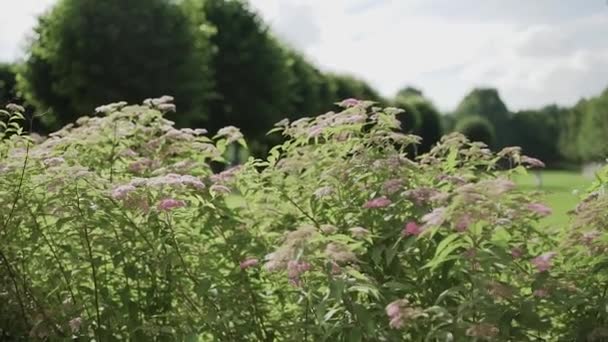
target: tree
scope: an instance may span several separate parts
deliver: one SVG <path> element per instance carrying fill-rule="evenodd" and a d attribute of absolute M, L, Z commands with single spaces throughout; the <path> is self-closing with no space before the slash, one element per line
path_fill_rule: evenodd
<path fill-rule="evenodd" d="M 211 115 L 208 122 L 209 129 L 216 130 L 224 126 L 231 125 L 239 127 L 248 138 L 262 142 L 266 133 L 273 125 L 288 113 L 290 102 L 289 91 L 290 79 L 289 68 L 285 52 L 256 13 L 250 9 L 246 2 L 235 0 L 204 0 L 202 5 L 205 17 L 217 30 L 211 37 L 211 43 L 218 48 L 211 61 L 211 66 L 215 72 L 216 96 L 211 103 Z"/>
<path fill-rule="evenodd" d="M 409 133 L 413 133 L 422 137 L 422 141 L 417 151 L 423 153 L 429 151 L 440 139 L 442 134 L 441 117 L 439 112 L 429 100 L 425 98 L 420 90 L 412 87 L 406 87 L 398 92 L 393 102 L 395 107 L 401 108 L 406 111 L 399 115 L 398 119 L 402 121 L 403 129 Z"/>
<path fill-rule="evenodd" d="M 558 120 L 563 115 L 565 110 L 554 105 L 550 105 L 538 110 L 526 110 L 517 112 L 512 116 L 510 126 L 514 132 L 514 140 L 509 144 L 519 146 L 525 154 L 542 160 L 548 164 L 554 164 L 560 161 L 561 155 L 558 148 L 558 144 L 560 132 Z"/>
<path fill-rule="evenodd" d="M 333 98 L 335 90 L 326 82 L 325 76 L 319 70 L 306 60 L 304 56 L 292 49 L 286 49 L 287 64 L 291 73 L 290 78 L 289 95 L 291 103 L 288 118 L 292 119 L 304 116 L 311 116 L 319 114 L 332 108 L 332 103 L 338 100 Z"/>
<path fill-rule="evenodd" d="M 16 88 L 16 73 L 13 65 L 7 64 L 0 64 L 0 108 L 2 108 L 7 104 L 13 102 L 18 101 L 17 93 Z"/>
<path fill-rule="evenodd" d="M 509 119 L 510 115 L 506 106 L 500 97 L 497 90 L 493 88 L 476 88 L 471 91 L 459 104 L 455 112 L 456 120 L 460 120 L 467 116 L 479 116 L 484 118 L 491 124 L 496 136 L 493 147 L 500 148 L 509 144 L 509 141 L 512 141 L 512 131 L 509 127 Z"/>
<path fill-rule="evenodd" d="M 19 76 L 19 84 L 27 99 L 42 111 L 50 110 L 53 114 L 47 124 L 55 127 L 72 121 L 81 115 L 91 113 L 97 105 L 118 101 L 139 102 L 147 98 L 165 94 L 175 96 L 179 115 L 175 117 L 180 125 L 201 123 L 206 113 L 205 103 L 212 84 L 210 71 L 208 67 L 209 43 L 201 38 L 200 27 L 192 25 L 188 18 L 175 3 L 165 0 L 60 0 L 53 9 L 41 17 L 35 30 L 36 34 L 29 48 L 29 53 Z"/>
<path fill-rule="evenodd" d="M 608 135 L 608 87 L 600 96 L 593 98 L 578 105 L 578 110 L 582 110 L 584 114 L 581 118 L 580 127 L 578 137 L 578 151 L 582 160 L 587 161 L 605 161 L 608 156 L 608 146 L 605 142 Z"/>
<path fill-rule="evenodd" d="M 349 75 L 330 73 L 325 77 L 330 78 L 335 87 L 335 95 L 338 101 L 349 98 L 355 98 L 361 100 L 367 100 L 380 102 L 384 102 L 384 100 L 375 89 L 366 82 L 358 78 Z"/>
<path fill-rule="evenodd" d="M 483 117 L 479 116 L 467 116 L 457 121 L 455 128 L 456 131 L 461 133 L 468 137 L 472 141 L 476 141 L 483 142 L 490 146 L 493 144 L 495 137 L 494 129 L 489 120 Z"/>

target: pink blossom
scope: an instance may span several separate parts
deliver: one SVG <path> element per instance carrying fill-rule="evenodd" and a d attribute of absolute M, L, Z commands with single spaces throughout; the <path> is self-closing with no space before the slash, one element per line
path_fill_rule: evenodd
<path fill-rule="evenodd" d="M 386 194 L 392 194 L 397 192 L 401 189 L 403 185 L 403 181 L 400 179 L 392 179 L 385 181 L 382 187 Z"/>
<path fill-rule="evenodd" d="M 457 222 L 455 227 L 458 232 L 462 232 L 466 231 L 471 224 L 472 223 L 472 219 L 470 215 L 469 214 L 465 214 L 461 216 Z"/>
<path fill-rule="evenodd" d="M 406 224 L 404 229 L 403 229 L 402 233 L 404 236 L 408 236 L 412 235 L 413 236 L 417 236 L 422 232 L 422 228 L 416 223 L 417 222 L 411 221 Z"/>
<path fill-rule="evenodd" d="M 53 167 L 58 166 L 64 163 L 66 161 L 61 157 L 51 157 L 53 158 L 48 158 L 42 161 L 47 167 Z"/>
<path fill-rule="evenodd" d="M 121 200 L 126 198 L 130 192 L 137 190 L 134 186 L 130 185 L 122 185 L 113 189 L 111 194 L 112 198 L 116 199 Z"/>
<path fill-rule="evenodd" d="M 518 247 L 513 247 L 510 252 L 511 256 L 515 259 L 522 257 L 523 253 L 524 253 L 523 249 Z"/>
<path fill-rule="evenodd" d="M 392 203 L 391 200 L 385 197 L 378 197 L 367 202 L 362 206 L 365 208 L 369 208 L 367 209 L 376 208 L 383 208 L 388 206 Z"/>
<path fill-rule="evenodd" d="M 533 291 L 533 296 L 541 298 L 547 297 L 549 295 L 549 291 L 547 289 L 543 288 L 540 288 Z"/>
<path fill-rule="evenodd" d="M 522 156 L 521 161 L 522 163 L 530 165 L 532 167 L 544 168 L 546 166 L 545 165 L 541 160 L 534 158 L 526 156 Z"/>
<path fill-rule="evenodd" d="M 349 98 L 344 100 L 339 104 L 340 106 L 345 108 L 357 106 L 360 102 L 359 100 L 353 98 Z"/>
<path fill-rule="evenodd" d="M 366 229 L 362 227 L 354 227 L 349 229 L 353 237 L 358 238 L 363 238 L 369 235 L 370 234 L 369 230 Z"/>
<path fill-rule="evenodd" d="M 240 264 L 240 268 L 244 270 L 245 269 L 255 266 L 258 264 L 258 259 L 252 258 L 244 260 Z"/>
<path fill-rule="evenodd" d="M 330 195 L 334 192 L 331 186 L 325 186 L 317 189 L 313 193 L 316 198 L 321 198 Z"/>
<path fill-rule="evenodd" d="M 531 211 L 532 211 L 541 216 L 547 216 L 551 214 L 552 213 L 552 209 L 543 204 L 539 203 L 531 203 L 526 207 Z"/>
<path fill-rule="evenodd" d="M 432 212 L 425 215 L 421 218 L 421 221 L 430 226 L 440 226 L 445 220 L 445 216 L 446 208 L 442 207 L 438 208 L 435 208 Z"/>
<path fill-rule="evenodd" d="M 223 185 L 219 184 L 215 184 L 210 187 L 211 192 L 222 194 L 227 194 L 231 192 L 231 190 L 227 187 Z"/>
<path fill-rule="evenodd" d="M 314 125 L 308 129 L 308 137 L 311 138 L 318 137 L 323 131 L 324 127 L 321 125 Z"/>
<path fill-rule="evenodd" d="M 187 204 L 183 201 L 169 198 L 167 199 L 162 199 L 158 205 L 158 209 L 162 211 L 169 211 L 178 208 L 183 207 Z"/>
<path fill-rule="evenodd" d="M 599 231 L 595 230 L 594 230 L 587 232 L 583 233 L 582 237 L 581 238 L 582 243 L 586 245 L 591 245 L 595 239 L 596 239 L 601 235 Z"/>
<path fill-rule="evenodd" d="M 77 317 L 72 319 L 68 322 L 68 324 L 73 333 L 75 333 L 79 331 L 82 323 L 82 319 L 81 317 Z"/>
<path fill-rule="evenodd" d="M 555 252 L 547 252 L 533 259 L 532 259 L 531 263 L 537 268 L 538 272 L 543 272 L 549 270 L 551 267 L 551 259 L 558 254 Z"/>

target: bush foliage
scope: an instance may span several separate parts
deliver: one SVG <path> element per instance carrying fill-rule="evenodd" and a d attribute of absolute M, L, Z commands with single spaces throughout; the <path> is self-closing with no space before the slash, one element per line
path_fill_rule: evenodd
<path fill-rule="evenodd" d="M 177 129 L 162 114 L 174 108 L 169 96 L 132 106 L 120 102 L 97 108 L 99 116 L 85 117 L 44 138 L 26 135 L 21 128 L 22 108 L 12 105 L 2 112 L 0 183 L 0 334 L 5 339 L 66 339 L 72 336 L 98 340 L 279 341 L 419 341 L 514 340 L 520 341 L 600 339 L 606 337 L 606 212 L 607 199 L 601 181 L 573 212 L 571 227 L 540 227 L 539 219 L 551 213 L 535 196 L 517 189 L 510 177 L 542 162 L 522 155 L 518 148 L 507 148 L 496 154 L 456 133 L 443 137 L 438 145 L 414 160 L 404 152 L 420 138 L 399 132 L 398 109 L 376 107 L 370 102 L 344 100 L 341 111 L 310 118 L 278 122 L 274 131 L 282 134 L 285 142 L 272 148 L 267 159 L 251 159 L 244 165 L 213 174 L 209 162 L 222 162 L 228 145 L 246 146 L 239 129 L 227 126 L 211 137 L 202 129 Z M 502 171 L 496 165 L 506 159 L 514 166 Z M 608 172 L 599 178 L 606 183 Z"/>

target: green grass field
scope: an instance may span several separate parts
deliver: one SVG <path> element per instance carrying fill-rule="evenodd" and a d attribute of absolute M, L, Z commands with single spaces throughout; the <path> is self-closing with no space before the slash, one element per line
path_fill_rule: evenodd
<path fill-rule="evenodd" d="M 593 180 L 585 177 L 578 172 L 564 171 L 542 171 L 542 186 L 539 186 L 535 175 L 532 171 L 527 175 L 514 179 L 520 187 L 534 191 L 540 191 L 544 193 L 543 197 L 546 204 L 553 208 L 554 214 L 544 219 L 543 223 L 549 225 L 558 224 L 562 224 L 568 221 L 568 217 L 567 212 L 575 207 L 580 198 L 572 192 L 577 190 L 583 193 L 591 184 Z"/>

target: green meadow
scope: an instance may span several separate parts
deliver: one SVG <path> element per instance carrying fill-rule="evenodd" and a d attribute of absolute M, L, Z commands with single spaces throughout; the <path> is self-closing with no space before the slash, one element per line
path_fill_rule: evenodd
<path fill-rule="evenodd" d="M 592 184 L 593 179 L 583 176 L 580 172 L 570 171 L 542 171 L 541 176 L 542 182 L 539 183 L 537 176 L 533 171 L 528 174 L 520 176 L 515 179 L 519 186 L 530 191 L 538 191 L 542 192 L 545 203 L 553 209 L 554 214 L 544 219 L 544 223 L 549 225 L 563 223 L 568 220 L 568 216 L 567 212 L 575 207 L 578 202 L 579 196 Z"/>

